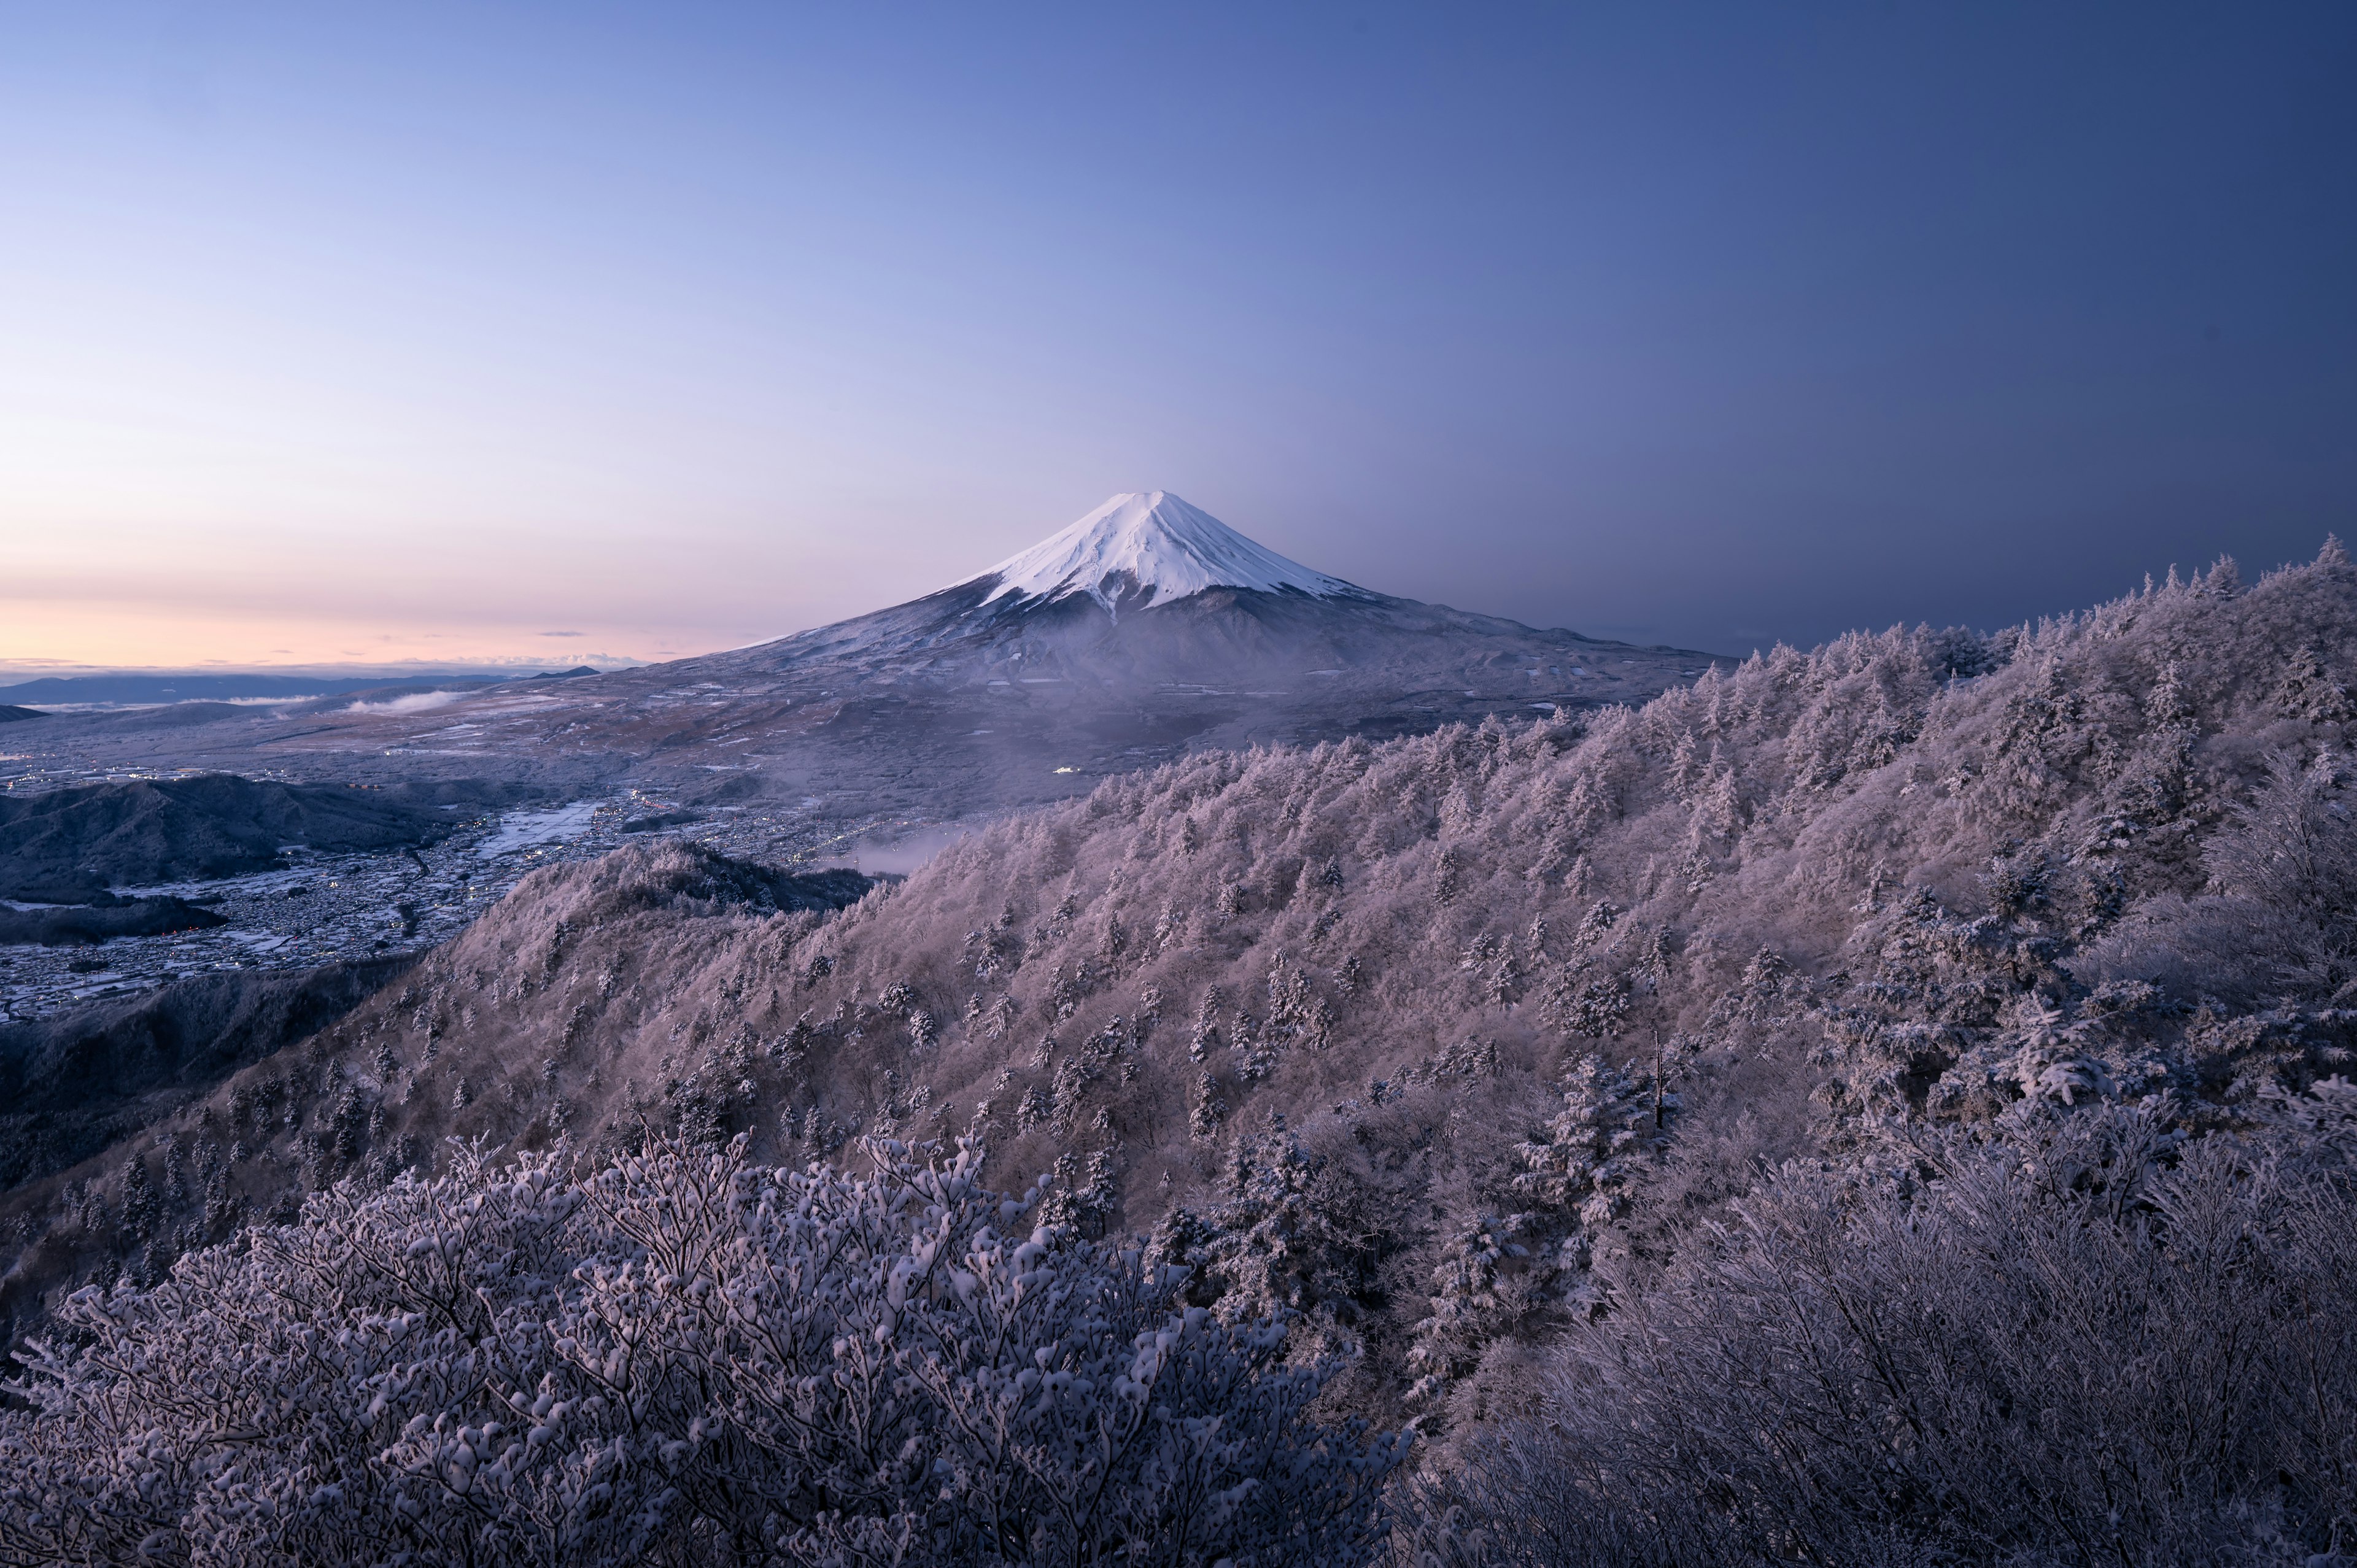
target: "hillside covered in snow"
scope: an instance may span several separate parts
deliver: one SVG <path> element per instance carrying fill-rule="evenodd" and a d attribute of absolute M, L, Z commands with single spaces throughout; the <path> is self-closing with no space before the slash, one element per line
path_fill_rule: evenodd
<path fill-rule="evenodd" d="M 2357 1455 L 2343 1413 L 2357 1395 L 2357 572 L 2338 547 L 2250 584 L 2231 564 L 1998 636 L 1905 628 L 1763 654 L 1643 703 L 1397 737 L 1198 754 L 993 825 L 836 914 L 780 908 L 746 869 L 683 845 L 651 846 L 534 875 L 472 929 L 335 1025 L 97 1157 L 6 1197 L 7 1311 L 22 1326 L 90 1278 L 121 1281 L 114 1317 L 167 1344 L 177 1301 L 241 1300 L 344 1236 L 427 1236 L 410 1176 L 440 1172 L 430 1204 L 485 1203 L 533 1236 L 542 1202 L 595 1209 L 565 1267 L 650 1270 L 612 1306 L 557 1292 L 597 1345 L 718 1343 L 698 1317 L 655 1317 L 662 1290 L 751 1290 L 791 1246 L 761 1228 L 809 1197 L 780 1174 L 698 1174 L 697 1158 L 888 1173 L 912 1144 L 969 1143 L 1042 1248 L 1104 1246 L 1179 1324 L 1279 1325 L 1286 1364 L 1317 1372 L 1315 1419 L 1419 1432 L 1418 1473 L 1390 1492 L 1396 1547 L 1448 1563 L 2301 1561 L 2357 1521 Z M 724 1370 L 645 1384 L 675 1444 L 681 1540 L 726 1537 L 751 1405 L 770 1354 L 748 1339 Z M 593 1424 L 587 1447 L 516 1448 L 489 1507 L 556 1509 L 617 1428 Z M 701 1203 L 741 1178 L 752 1197 L 697 1263 L 630 1215 Z M 569 1350 L 537 1361 L 524 1407 L 624 1386 Z M 455 1373 L 400 1407 L 454 1433 L 495 1416 Z M 199 1476 L 214 1442 L 199 1421 L 155 1414 L 163 1473 Z M 423 1441 L 373 1407 L 327 1420 L 353 1455 Z M 1375 1464 L 1352 1438 L 1305 1436 L 1272 1382 L 1268 1439 Z M 933 1275 L 929 1241 L 879 1239 L 874 1286 Z M 361 1458 L 320 1516 L 401 1505 Z M 256 1219 L 287 1227 L 254 1263 L 201 1261 Z M 390 1306 L 318 1300 L 318 1331 L 364 1333 Z M 494 1269 L 522 1243 L 493 1237 L 466 1268 Z M 6 1415 L 5 1442 L 37 1444 L 40 1416 Z M 573 1156 L 591 1174 L 575 1198 L 554 1172 Z M 103 1366 L 58 1384 L 99 1401 Z"/>

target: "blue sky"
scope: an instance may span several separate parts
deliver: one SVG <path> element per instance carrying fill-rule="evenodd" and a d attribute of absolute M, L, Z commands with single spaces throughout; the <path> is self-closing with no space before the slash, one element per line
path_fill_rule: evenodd
<path fill-rule="evenodd" d="M 15 5 L 0 4 L 0 660 L 130 663 L 662 655 L 745 643 L 913 596 L 1015 551 L 1120 489 L 1169 488 L 1286 553 L 1376 588 L 1607 635 L 1729 650 L 1907 619 L 1991 625 L 2071 607 L 2228 550 L 2254 567 L 2301 556 L 2357 512 L 2357 7 L 2314 6 L 1029 6 Z"/>

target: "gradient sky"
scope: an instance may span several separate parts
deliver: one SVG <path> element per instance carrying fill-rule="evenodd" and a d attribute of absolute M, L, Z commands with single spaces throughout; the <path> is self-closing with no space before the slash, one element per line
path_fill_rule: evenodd
<path fill-rule="evenodd" d="M 2226 550 L 2255 570 L 2357 530 L 2357 5 L 949 6 L 0 4 L 0 660 L 123 664 L 662 656 L 743 644 L 909 597 L 989 564 L 1123 489 L 1169 488 L 1279 551 L 1371 587 L 1606 635 L 1731 651 L 1905 619 L 1988 626 L 2076 607 Z"/>

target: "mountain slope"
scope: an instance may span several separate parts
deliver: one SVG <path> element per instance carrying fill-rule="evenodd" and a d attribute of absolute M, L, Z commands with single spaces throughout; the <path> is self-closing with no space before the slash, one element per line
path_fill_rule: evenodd
<path fill-rule="evenodd" d="M 52 754 L 110 763 L 168 753 L 173 762 L 252 770 L 264 766 L 346 778 L 481 776 L 607 787 L 622 780 L 690 802 L 726 783 L 731 803 L 783 802 L 824 815 L 950 818 L 1073 794 L 1098 778 L 1209 747 L 1415 733 L 1493 714 L 1524 715 L 1645 699 L 1712 666 L 1709 655 L 1615 644 L 1370 592 L 1284 558 L 1166 491 L 1118 497 L 1033 548 L 923 598 L 751 648 L 612 674 L 507 685 L 415 712 L 333 699 L 257 716 L 235 712 L 164 730 L 150 720 L 65 718 L 42 727 Z"/>
<path fill-rule="evenodd" d="M 1358 1341 L 1368 1356 L 1344 1396 L 1369 1410 L 1471 1424 L 1524 1399 L 1532 1348 L 1563 1334 L 1619 1272 L 1652 1266 L 1786 1160 L 1817 1161 L 1875 1191 L 1905 1182 L 1937 1140 L 2033 1139 L 2055 1119 L 2136 1114 L 2170 1138 L 2261 1129 L 2357 1141 L 2344 1079 L 2357 1061 L 2357 828 L 2356 573 L 2337 549 L 2246 589 L 2226 569 L 2003 637 L 1898 631 L 1757 659 L 1637 707 L 1396 739 L 1207 755 L 1101 784 L 1090 797 L 995 825 L 835 917 L 775 912 L 729 891 L 740 874 L 675 844 L 536 874 L 472 930 L 300 1053 L 255 1067 L 135 1144 L 6 1200 L 11 1312 L 120 1247 L 113 1216 L 137 1210 L 134 1239 L 162 1250 L 199 1210 L 164 1211 L 153 1193 L 217 1182 L 224 1213 L 272 1211 L 300 1185 L 429 1159 L 444 1135 L 626 1145 L 650 1125 L 705 1140 L 744 1132 L 765 1158 L 834 1155 L 854 1131 L 983 1136 L 1004 1182 L 1052 1170 L 1060 1212 L 1087 1228 L 1148 1232 L 1223 1313 L 1292 1308 L 1305 1343 Z"/>

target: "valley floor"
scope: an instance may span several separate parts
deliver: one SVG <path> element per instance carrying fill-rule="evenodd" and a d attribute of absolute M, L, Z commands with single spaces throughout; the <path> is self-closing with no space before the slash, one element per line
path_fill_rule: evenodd
<path fill-rule="evenodd" d="M 437 844 L 395 854 L 328 855 L 291 850 L 284 868 L 238 876 L 114 889 L 126 896 L 167 895 L 226 917 L 225 926 L 75 945 L 0 944 L 0 1025 L 47 1018 L 77 1007 L 127 999 L 188 975 L 228 971 L 302 971 L 322 965 L 429 950 L 455 938 L 534 868 L 594 858 L 627 843 L 678 838 L 747 858 L 796 868 L 834 864 L 870 834 L 898 835 L 936 825 L 923 820 L 883 815 L 841 817 L 769 807 L 726 806 L 683 811 L 675 800 L 634 789 L 564 805 L 526 808 L 479 817 Z M 91 779 L 70 776 L 37 781 L 56 789 Z"/>

